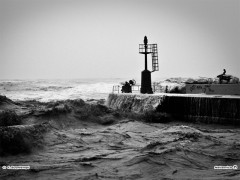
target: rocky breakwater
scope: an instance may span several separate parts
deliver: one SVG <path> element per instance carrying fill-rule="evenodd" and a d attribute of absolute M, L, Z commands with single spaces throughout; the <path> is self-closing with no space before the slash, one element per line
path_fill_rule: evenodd
<path fill-rule="evenodd" d="M 198 94 L 202 93 L 207 94 L 218 94 L 227 95 L 225 94 L 234 95 L 239 95 L 239 87 L 240 85 L 239 78 L 235 76 L 230 75 L 226 75 L 225 78 L 220 81 L 219 77 L 215 77 L 213 78 L 209 77 L 189 78 L 180 78 L 182 77 L 176 78 L 171 78 L 163 80 L 158 82 L 154 82 L 154 85 L 159 87 L 155 89 L 155 92 L 159 92 L 163 93 L 168 92 L 166 93 L 171 93 L 190 94 L 188 93 L 194 94 Z"/>
<path fill-rule="evenodd" d="M 160 119 L 164 117 L 170 117 L 174 119 L 195 122 L 217 123 L 222 124 L 240 124 L 240 96 L 222 96 L 206 95 L 198 94 L 200 95 L 178 94 L 164 94 L 145 95 L 137 94 L 110 94 L 107 101 L 107 105 L 111 108 L 129 112 L 142 113 L 151 112 L 152 114 L 156 113 L 155 114 L 160 117 L 155 117 Z M 161 120 L 158 121 L 161 122 Z"/>

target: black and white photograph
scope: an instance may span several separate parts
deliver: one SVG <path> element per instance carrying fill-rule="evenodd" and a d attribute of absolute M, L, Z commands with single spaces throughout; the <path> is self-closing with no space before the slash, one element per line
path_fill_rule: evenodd
<path fill-rule="evenodd" d="M 9 180 L 67 180 L 193 180 L 240 180 L 240 4 L 240 0 L 0 0 L 0 180 Z"/>

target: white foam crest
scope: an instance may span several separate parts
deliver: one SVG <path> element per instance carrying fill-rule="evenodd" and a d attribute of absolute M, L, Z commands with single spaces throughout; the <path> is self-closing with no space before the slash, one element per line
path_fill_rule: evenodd
<path fill-rule="evenodd" d="M 49 84 L 49 82 L 40 84 L 37 85 L 38 87 L 36 88 L 36 83 L 32 84 L 33 83 L 26 83 L 25 81 L 24 85 L 26 85 L 24 89 L 16 87 L 11 90 L 3 90 L 2 95 L 6 95 L 9 98 L 15 100 L 36 100 L 44 102 L 59 100 L 74 99 L 80 99 L 80 98 L 85 100 L 90 99 L 106 99 L 108 95 L 112 90 L 112 88 L 114 84 L 109 82 L 105 82 L 89 83 L 90 82 L 84 83 L 75 83 L 67 82 L 67 84 L 62 82 L 56 82 L 55 81 L 54 86 L 59 87 L 55 89 L 51 88 L 53 84 L 54 83 Z M 70 88 L 66 88 L 70 86 L 72 87 Z M 45 87 L 47 88 L 42 88 Z"/>

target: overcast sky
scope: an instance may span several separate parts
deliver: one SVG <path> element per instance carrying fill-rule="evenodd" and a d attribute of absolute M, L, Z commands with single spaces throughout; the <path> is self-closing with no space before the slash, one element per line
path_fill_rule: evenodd
<path fill-rule="evenodd" d="M 138 53 L 138 46 L 143 43 L 144 36 L 148 36 L 148 43 L 158 43 L 159 71 L 152 73 L 153 79 L 164 77 L 194 77 L 201 76 L 214 77 L 222 72 L 224 67 L 228 73 L 240 77 L 240 0 L 0 0 L 0 79 L 32 79 L 59 78 L 119 78 L 140 78 L 141 72 L 144 68 L 144 55 Z M 151 71 L 151 56 L 148 56 L 148 67 Z"/>

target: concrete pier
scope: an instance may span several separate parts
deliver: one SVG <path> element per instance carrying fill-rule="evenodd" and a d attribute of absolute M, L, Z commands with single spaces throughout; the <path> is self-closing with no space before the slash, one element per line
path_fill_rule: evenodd
<path fill-rule="evenodd" d="M 124 111 L 139 113 L 143 113 L 147 111 L 154 111 L 166 113 L 178 119 L 189 121 L 197 121 L 209 123 L 230 124 L 240 124 L 240 96 L 220 95 L 189 94 L 176 94 L 161 93 L 157 94 L 109 94 L 106 105 L 114 109 L 118 109 Z"/>
<path fill-rule="evenodd" d="M 225 94 L 232 95 L 236 95 L 240 96 L 240 84 L 186 84 L 186 93 L 189 94 L 196 94 L 203 93 L 211 95 L 227 95 Z"/>

